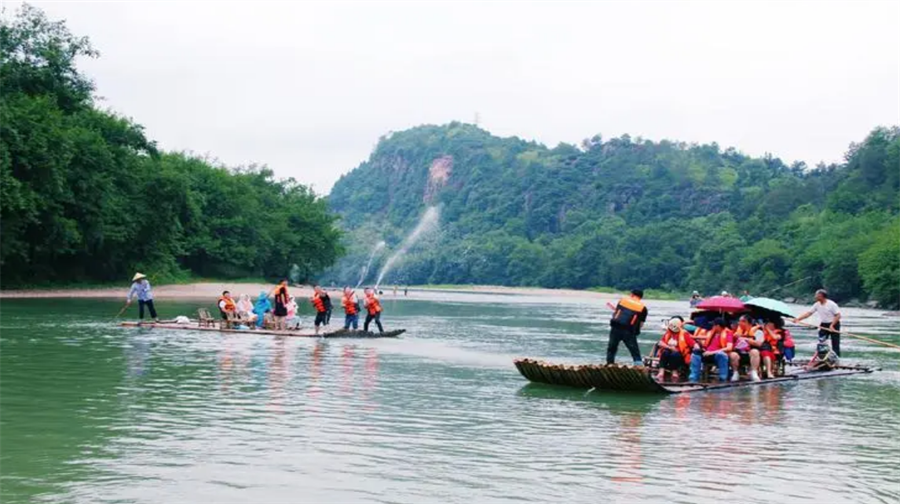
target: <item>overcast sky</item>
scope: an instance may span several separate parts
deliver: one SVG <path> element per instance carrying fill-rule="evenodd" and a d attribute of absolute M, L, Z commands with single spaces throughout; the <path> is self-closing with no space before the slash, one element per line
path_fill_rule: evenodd
<path fill-rule="evenodd" d="M 576 143 L 599 132 L 606 138 L 626 133 L 647 138 L 719 143 L 757 156 L 769 151 L 787 162 L 840 161 L 849 143 L 860 140 L 876 125 L 900 124 L 900 2 L 576 2 L 355 2 L 36 2 L 51 18 L 66 19 L 73 33 L 89 36 L 102 56 L 81 66 L 95 81 L 104 105 L 138 121 L 163 148 L 209 154 L 230 165 L 263 163 L 326 194 L 338 177 L 366 159 L 380 135 L 425 123 L 472 122 L 478 113 L 481 126 L 498 135 L 533 139 L 554 147 L 560 141 Z"/>

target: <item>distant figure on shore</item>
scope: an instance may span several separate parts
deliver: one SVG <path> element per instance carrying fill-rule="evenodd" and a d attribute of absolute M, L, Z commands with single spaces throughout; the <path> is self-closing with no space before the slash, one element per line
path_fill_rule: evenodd
<path fill-rule="evenodd" d="M 398 293 L 398 288 L 399 288 L 396 284 L 393 288 L 393 296 L 396 297 L 397 297 Z"/>
<path fill-rule="evenodd" d="M 358 330 L 358 314 L 360 309 L 359 302 L 355 293 L 349 286 L 345 286 L 342 301 L 345 313 L 345 317 L 344 330 L 350 330 L 352 325 L 352 330 Z"/>
<path fill-rule="evenodd" d="M 274 308 L 273 312 L 276 330 L 285 330 L 286 328 L 285 320 L 287 316 L 287 306 L 290 299 L 288 288 L 288 279 L 284 278 L 273 291 L 272 294 L 274 298 Z"/>
<path fill-rule="evenodd" d="M 131 288 L 126 299 L 126 309 L 135 297 L 138 301 L 139 311 L 139 319 L 144 320 L 145 307 L 148 309 L 150 317 L 156 322 L 160 322 L 156 312 L 153 301 L 152 288 L 146 275 L 138 272 L 134 275 Z"/>
<path fill-rule="evenodd" d="M 365 289 L 365 307 L 367 310 L 367 314 L 364 326 L 364 331 L 368 332 L 370 323 L 374 320 L 378 328 L 380 333 L 384 332 L 380 319 L 382 311 L 382 307 L 375 293 L 374 289 Z"/>
<path fill-rule="evenodd" d="M 409 286 L 405 287 L 404 288 L 403 294 L 404 292 L 404 297 L 407 297 L 408 295 L 408 287 Z"/>
<path fill-rule="evenodd" d="M 699 292 L 695 290 L 692 294 L 690 300 L 690 308 L 694 308 L 703 301 L 703 298 L 701 297 Z"/>
<path fill-rule="evenodd" d="M 648 315 L 648 310 L 642 301 L 643 291 L 639 289 L 631 290 L 631 295 L 621 299 L 615 307 L 610 323 L 610 329 L 606 360 L 608 364 L 614 364 L 619 343 L 624 342 L 631 355 L 635 366 L 642 366 L 642 361 L 640 351 L 637 341 L 637 337 Z"/>
<path fill-rule="evenodd" d="M 828 298 L 828 292 L 824 289 L 818 289 L 815 294 L 815 301 L 810 310 L 802 314 L 794 320 L 798 322 L 803 320 L 814 314 L 818 315 L 819 325 L 818 340 L 820 344 L 825 343 L 830 336 L 832 349 L 837 356 L 841 357 L 840 346 L 841 314 L 839 306 L 833 301 Z"/>

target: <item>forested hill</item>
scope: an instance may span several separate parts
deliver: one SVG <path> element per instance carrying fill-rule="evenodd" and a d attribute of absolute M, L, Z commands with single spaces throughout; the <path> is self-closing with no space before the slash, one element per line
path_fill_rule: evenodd
<path fill-rule="evenodd" d="M 191 155 L 162 152 L 137 123 L 97 107 L 93 98 L 94 84 L 75 67 L 77 58 L 97 56 L 87 39 L 71 34 L 63 23 L 49 20 L 40 10 L 25 4 L 15 17 L 0 17 L 0 199 L 0 268 L 3 287 L 128 281 L 137 269 L 160 281 L 197 276 L 223 278 L 284 276 L 294 269 L 299 281 L 330 265 L 341 252 L 338 230 L 324 200 L 293 180 L 279 180 L 265 167 L 230 169 Z"/>
<path fill-rule="evenodd" d="M 811 169 L 802 164 L 788 166 L 776 157 L 753 158 L 731 148 L 623 137 L 607 139 L 595 136 L 578 147 L 562 144 L 552 149 L 516 138 L 498 138 L 473 125 L 454 123 L 442 126 L 421 126 L 382 138 L 369 159 L 337 182 L 329 197 L 331 208 L 342 215 L 350 252 L 326 276 L 332 281 L 355 282 L 375 243 L 386 239 L 389 253 L 375 258 L 375 271 L 430 205 L 441 209 L 439 230 L 422 238 L 385 278 L 385 283 L 489 284 L 584 288 L 602 286 L 624 289 L 635 287 L 715 292 L 723 289 L 761 293 L 794 283 L 776 294 L 805 293 L 824 284 L 838 300 L 875 298 L 884 305 L 896 305 L 900 294 L 900 128 L 876 128 L 863 142 L 849 146 L 845 164 Z"/>

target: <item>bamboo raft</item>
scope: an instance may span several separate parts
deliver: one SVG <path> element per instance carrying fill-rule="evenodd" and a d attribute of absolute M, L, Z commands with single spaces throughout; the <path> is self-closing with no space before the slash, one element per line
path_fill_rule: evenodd
<path fill-rule="evenodd" d="M 778 383 L 787 383 L 803 380 L 836 377 L 874 372 L 878 369 L 859 366 L 841 366 L 829 371 L 807 371 L 803 369 L 796 370 L 782 376 L 757 382 L 750 381 L 728 382 L 659 382 L 652 376 L 650 368 L 642 366 L 637 367 L 622 365 L 574 365 L 554 364 L 526 358 L 513 361 L 515 366 L 523 376 L 531 382 L 585 389 L 594 389 L 606 391 L 624 391 L 631 392 L 672 394 L 766 385 Z"/>
<path fill-rule="evenodd" d="M 200 327 L 195 320 L 192 324 L 123 322 L 119 325 L 123 327 L 134 328 L 157 329 L 227 333 L 233 333 L 249 335 L 268 335 L 288 337 L 327 338 L 347 338 L 366 339 L 395 338 L 406 332 L 405 328 L 380 333 L 346 330 L 341 329 L 336 331 L 324 332 L 318 335 L 310 331 L 284 331 L 261 329 L 240 329 L 213 327 Z"/>

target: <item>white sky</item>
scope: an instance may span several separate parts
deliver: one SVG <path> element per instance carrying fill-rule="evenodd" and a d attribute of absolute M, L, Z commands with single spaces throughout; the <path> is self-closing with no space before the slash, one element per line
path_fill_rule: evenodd
<path fill-rule="evenodd" d="M 849 143 L 860 140 L 876 125 L 900 124 L 900 2 L 551 2 L 352 2 L 58 2 L 36 2 L 51 18 L 66 19 L 74 34 L 89 36 L 102 56 L 81 66 L 95 81 L 106 106 L 135 119 L 162 148 L 208 154 L 231 166 L 255 162 L 269 165 L 279 176 L 292 176 L 326 194 L 338 177 L 366 159 L 380 135 L 425 123 L 472 122 L 478 112 L 483 127 L 498 135 L 534 139 L 554 147 L 560 141 L 576 143 L 599 132 L 607 139 L 625 133 L 646 138 L 720 143 L 757 156 L 769 151 L 787 161 L 840 161 Z"/>

